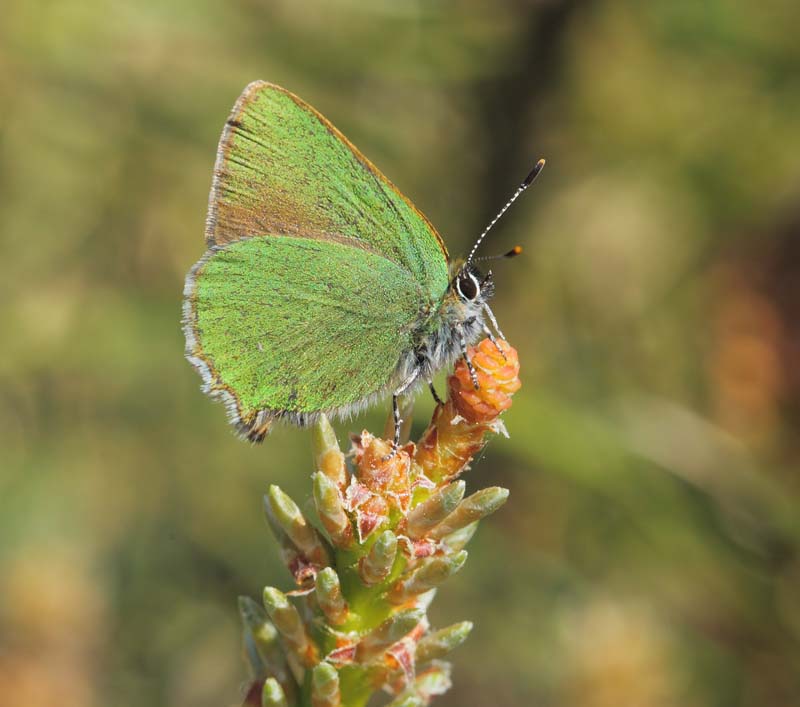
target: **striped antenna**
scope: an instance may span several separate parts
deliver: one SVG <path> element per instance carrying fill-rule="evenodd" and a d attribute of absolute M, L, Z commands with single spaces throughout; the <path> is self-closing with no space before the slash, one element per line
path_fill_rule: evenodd
<path fill-rule="evenodd" d="M 475 254 L 484 238 L 509 208 L 517 199 L 534 181 L 545 165 L 545 159 L 539 159 L 535 165 L 511 197 L 508 201 L 480 235 L 471 250 L 465 264 L 469 265 L 473 260 Z"/>
<path fill-rule="evenodd" d="M 510 250 L 505 253 L 496 255 L 488 256 L 484 256 L 473 258 L 473 262 L 481 262 L 489 260 L 495 260 L 503 258 L 511 258 L 515 257 L 519 255 L 524 251 L 521 245 L 516 245 Z"/>

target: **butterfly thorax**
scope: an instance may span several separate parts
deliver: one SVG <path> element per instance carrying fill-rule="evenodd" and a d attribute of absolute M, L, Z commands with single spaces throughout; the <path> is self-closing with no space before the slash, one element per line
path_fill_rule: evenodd
<path fill-rule="evenodd" d="M 450 267 L 451 275 L 450 283 L 441 300 L 428 317 L 420 321 L 414 335 L 413 349 L 402 356 L 397 366 L 396 379 L 401 383 L 416 374 L 415 387 L 431 380 L 437 372 L 451 365 L 463 352 L 466 346 L 475 343 L 485 331 L 485 308 L 494 291 L 491 273 L 484 276 L 475 267 L 456 262 Z"/>

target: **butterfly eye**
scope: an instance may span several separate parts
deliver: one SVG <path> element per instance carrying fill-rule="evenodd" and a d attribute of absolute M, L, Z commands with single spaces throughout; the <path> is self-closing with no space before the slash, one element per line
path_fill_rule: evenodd
<path fill-rule="evenodd" d="M 470 272 L 460 274 L 456 281 L 456 286 L 459 296 L 466 301 L 474 301 L 478 296 L 480 292 L 480 287 L 475 277 Z"/>

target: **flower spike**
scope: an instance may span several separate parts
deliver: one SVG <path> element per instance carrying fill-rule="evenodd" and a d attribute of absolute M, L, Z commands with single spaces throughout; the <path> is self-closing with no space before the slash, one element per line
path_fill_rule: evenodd
<path fill-rule="evenodd" d="M 349 458 L 341 452 L 332 425 L 323 414 L 313 426 L 312 510 L 308 517 L 278 486 L 271 486 L 265 497 L 266 517 L 299 588 L 286 594 L 271 586 L 263 589 L 264 608 L 246 597 L 240 600 L 246 653 L 253 677 L 244 704 L 250 707 L 347 707 L 364 705 L 379 688 L 391 694 L 391 707 L 424 707 L 450 687 L 450 665 L 441 660 L 465 640 L 473 627 L 468 620 L 431 632 L 426 614 L 437 590 L 462 568 L 468 556 L 464 549 L 482 519 L 505 504 L 509 491 L 498 487 L 484 488 L 464 498 L 465 482 L 459 478 L 490 435 L 502 429 L 500 418 L 519 386 L 517 353 L 504 341 L 486 339 L 468 352 L 479 385 L 476 390 L 466 361 L 459 361 L 448 381 L 448 400 L 436 407 L 431 422 L 417 443 L 394 448 L 392 442 L 365 431 L 355 437 Z"/>

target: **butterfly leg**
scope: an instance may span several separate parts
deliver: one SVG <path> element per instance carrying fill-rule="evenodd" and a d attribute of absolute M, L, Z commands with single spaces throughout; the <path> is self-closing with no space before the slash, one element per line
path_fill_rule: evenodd
<path fill-rule="evenodd" d="M 495 346 L 498 350 L 502 352 L 500 348 L 496 338 L 490 328 L 484 324 L 483 327 L 483 331 L 485 334 Z"/>
<path fill-rule="evenodd" d="M 431 393 L 437 405 L 443 405 L 444 401 L 440 398 L 435 388 L 434 384 L 432 380 L 428 381 L 428 382 Z"/>
<path fill-rule="evenodd" d="M 468 369 L 475 389 L 479 389 L 480 387 L 475 369 L 469 356 L 466 339 L 464 333 L 463 327 L 459 326 L 459 332 L 460 344 L 462 356 L 466 363 Z"/>
<path fill-rule="evenodd" d="M 497 322 L 496 318 L 488 304 L 483 304 L 484 309 L 500 339 L 505 341 L 505 337 Z M 484 325 L 484 331 L 503 357 L 505 360 L 506 358 L 505 352 L 499 345 L 497 341 L 486 325 Z"/>
<path fill-rule="evenodd" d="M 393 393 L 392 398 L 392 407 L 394 427 L 394 434 L 391 453 L 384 457 L 384 461 L 391 459 L 396 454 L 400 444 L 401 429 L 403 421 L 400 417 L 399 397 L 409 389 L 411 385 L 415 382 L 419 374 L 419 370 L 414 370 Z"/>

